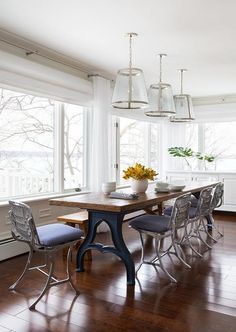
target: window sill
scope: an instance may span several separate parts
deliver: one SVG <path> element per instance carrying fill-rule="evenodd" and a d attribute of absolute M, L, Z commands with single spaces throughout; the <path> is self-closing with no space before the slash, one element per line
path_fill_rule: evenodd
<path fill-rule="evenodd" d="M 89 193 L 92 191 L 86 190 L 85 191 L 77 192 L 67 192 L 62 194 L 56 193 L 45 195 L 35 196 L 29 197 L 15 198 L 11 198 L 14 200 L 18 200 L 22 202 L 27 203 L 41 201 L 47 200 L 55 198 L 65 197 L 69 196 L 80 195 Z M 117 186 L 117 188 L 115 189 L 120 190 L 130 188 L 130 185 L 120 185 L 122 186 Z M 0 207 L 8 206 L 9 205 L 8 201 L 1 201 L 0 203 Z M 156 181 L 151 181 L 148 183 L 153 183 Z M 10 197 L 9 200 L 11 199 Z"/>
<path fill-rule="evenodd" d="M 69 192 L 61 194 L 54 194 L 56 193 L 46 195 L 29 197 L 17 198 L 11 198 L 14 200 L 18 200 L 25 203 L 35 202 L 40 201 L 47 200 L 55 198 L 70 196 L 85 194 L 90 192 L 91 191 L 86 191 L 76 192 L 72 191 L 74 192 Z M 0 203 L 0 207 L 8 206 L 8 201 L 3 201 L 1 202 Z M 11 199 L 10 197 L 9 200 Z"/>

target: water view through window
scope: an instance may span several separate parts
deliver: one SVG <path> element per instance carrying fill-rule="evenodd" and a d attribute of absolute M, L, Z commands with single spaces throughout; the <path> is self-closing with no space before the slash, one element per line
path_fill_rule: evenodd
<path fill-rule="evenodd" d="M 59 190 L 78 188 L 85 185 L 84 133 L 84 108 L 80 106 L 62 103 L 47 98 L 35 96 L 5 89 L 0 89 L 0 199 L 7 199 L 11 197 L 32 196 L 43 194 L 52 193 L 58 190 L 58 184 L 63 182 L 64 187 Z M 58 135 L 64 135 L 64 167 L 61 173 L 57 171 L 61 168 L 63 157 L 63 146 L 60 152 L 60 144 L 56 144 Z M 64 131 L 60 132 L 61 128 L 57 128 L 55 119 L 64 116 Z M 64 182 L 60 178 L 55 179 L 55 174 L 59 174 L 63 174 Z"/>

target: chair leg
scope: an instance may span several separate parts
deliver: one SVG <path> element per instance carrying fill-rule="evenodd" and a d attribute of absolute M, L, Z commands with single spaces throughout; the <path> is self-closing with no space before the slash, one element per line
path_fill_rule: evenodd
<path fill-rule="evenodd" d="M 198 257 L 202 258 L 204 256 L 194 248 L 189 238 L 187 240 L 188 244 L 191 249 Z"/>
<path fill-rule="evenodd" d="M 185 260 L 185 256 L 183 251 L 180 245 L 179 245 L 175 243 L 173 245 L 175 250 L 175 254 L 176 256 L 180 261 L 182 263 L 188 268 L 191 269 L 191 267 Z"/>
<path fill-rule="evenodd" d="M 167 271 L 162 262 L 162 256 L 160 252 L 161 242 L 161 240 L 155 238 L 155 246 L 156 256 L 150 261 L 145 261 L 144 258 L 145 254 L 144 253 L 144 241 L 142 232 L 139 232 L 141 241 L 142 248 L 141 255 L 140 264 L 139 264 L 137 269 L 136 270 L 136 277 L 137 275 L 137 274 L 143 263 L 144 264 L 149 264 L 153 266 L 154 268 L 157 266 L 159 266 L 164 273 L 170 278 L 171 282 L 177 283 L 177 280 Z M 158 261 L 158 263 L 155 262 Z M 166 253 L 167 255 L 167 252 Z"/>
<path fill-rule="evenodd" d="M 50 265 L 48 277 L 46 283 L 37 299 L 36 300 L 29 308 L 30 310 L 34 310 L 36 305 L 44 295 L 46 292 L 50 287 L 50 282 L 53 275 L 55 264 L 55 254 L 53 253 L 49 255 Z"/>
<path fill-rule="evenodd" d="M 72 279 L 71 276 L 70 269 L 70 265 L 69 267 L 70 263 L 72 254 L 73 245 L 70 245 L 70 246 L 68 250 L 67 257 L 67 268 L 66 266 L 67 272 L 68 280 L 71 286 L 75 291 L 77 295 L 80 293 L 79 291 L 74 284 Z"/>
<path fill-rule="evenodd" d="M 221 232 L 220 231 L 216 225 L 212 214 L 210 214 L 209 217 L 211 221 L 212 227 L 216 230 L 218 234 L 222 237 L 225 235 Z"/>
<path fill-rule="evenodd" d="M 30 250 L 29 252 L 27 261 L 24 269 L 22 273 L 15 283 L 10 286 L 9 289 L 10 290 L 14 290 L 19 283 L 22 279 L 26 273 L 29 269 L 30 264 L 32 259 L 33 254 L 33 250 L 30 246 Z"/>
<path fill-rule="evenodd" d="M 144 262 L 144 240 L 141 232 L 139 232 L 140 237 L 141 241 L 141 255 L 140 262 L 136 270 L 135 274 L 137 277 L 137 274 L 141 267 Z"/>
<path fill-rule="evenodd" d="M 157 264 L 169 278 L 170 278 L 171 282 L 177 283 L 177 281 L 166 269 L 162 262 L 162 257 L 160 253 L 160 240 L 156 239 L 155 239 L 156 255 L 157 253 L 158 261 L 159 263 Z"/>
<path fill-rule="evenodd" d="M 217 240 L 209 233 L 208 225 L 203 221 L 202 223 L 204 224 L 204 230 L 208 237 L 214 241 L 216 244 Z M 211 229 L 212 231 L 213 224 L 211 224 Z"/>
<path fill-rule="evenodd" d="M 203 238 L 200 231 L 200 224 L 201 226 L 201 223 L 204 228 L 204 223 L 201 219 L 198 227 L 197 230 L 197 235 L 198 237 L 202 242 L 203 243 L 210 249 L 212 249 L 212 245 L 211 247 Z"/>
<path fill-rule="evenodd" d="M 197 238 L 199 242 L 200 240 L 196 234 L 196 232 L 198 225 L 196 225 L 196 222 L 191 222 L 190 225 L 190 229 L 188 229 L 188 224 L 185 228 L 184 240 L 182 241 L 184 242 L 186 241 L 188 245 L 191 249 L 198 257 L 202 258 L 203 256 L 200 252 L 195 249 L 192 244 L 190 239 L 193 238 Z"/>

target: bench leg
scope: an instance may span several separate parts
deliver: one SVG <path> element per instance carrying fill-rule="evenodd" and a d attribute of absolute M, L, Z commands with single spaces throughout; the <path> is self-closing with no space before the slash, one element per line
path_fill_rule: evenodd
<path fill-rule="evenodd" d="M 87 223 L 87 222 L 80 225 L 83 231 L 85 236 L 86 236 L 88 231 L 88 227 Z M 85 254 L 85 260 L 92 260 L 92 254 L 91 250 L 88 250 Z M 63 257 L 67 257 L 68 248 L 70 247 L 67 247 L 63 249 Z M 75 247 L 77 251 L 78 247 L 79 248 L 83 241 L 78 241 L 78 242 Z M 75 227 L 75 223 L 73 223 L 67 222 L 66 225 L 73 227 Z"/>

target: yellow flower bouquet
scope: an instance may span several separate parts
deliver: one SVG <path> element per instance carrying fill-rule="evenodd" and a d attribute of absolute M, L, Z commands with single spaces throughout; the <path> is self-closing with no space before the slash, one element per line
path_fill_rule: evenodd
<path fill-rule="evenodd" d="M 136 163 L 134 166 L 130 167 L 129 167 L 125 170 L 123 170 L 124 173 L 123 178 L 126 179 L 133 178 L 131 179 L 139 180 L 143 180 L 145 179 L 150 180 L 154 180 L 154 177 L 159 174 L 154 170 L 151 168 L 146 167 L 139 163 Z"/>

